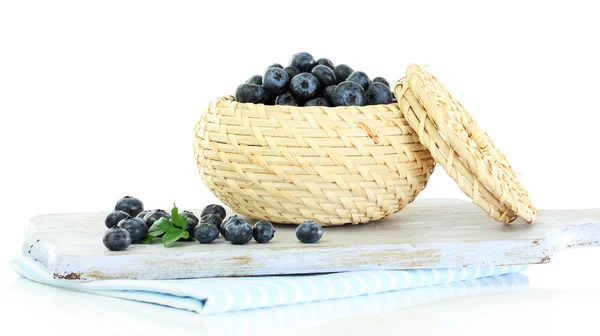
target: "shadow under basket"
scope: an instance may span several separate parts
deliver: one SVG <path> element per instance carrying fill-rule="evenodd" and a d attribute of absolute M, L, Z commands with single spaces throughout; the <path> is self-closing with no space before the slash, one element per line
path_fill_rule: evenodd
<path fill-rule="evenodd" d="M 420 191 L 424 189 L 436 163 L 430 153 L 419 141 L 417 134 L 404 117 L 398 104 L 364 106 L 360 107 L 308 107 L 276 106 L 235 102 L 231 96 L 213 100 L 195 127 L 194 152 L 203 181 L 214 194 L 237 213 L 256 219 L 264 219 L 277 223 L 298 224 L 306 220 L 315 220 L 323 226 L 366 223 L 381 219 L 398 211 L 414 200 Z"/>

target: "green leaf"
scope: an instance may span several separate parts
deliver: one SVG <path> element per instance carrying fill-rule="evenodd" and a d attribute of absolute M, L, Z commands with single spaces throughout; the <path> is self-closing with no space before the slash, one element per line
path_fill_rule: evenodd
<path fill-rule="evenodd" d="M 143 239 L 141 243 L 144 244 L 149 244 L 153 243 L 153 242 L 155 238 L 154 236 L 149 235 L 144 239 Z"/>
<path fill-rule="evenodd" d="M 174 228 L 173 225 L 170 220 L 169 220 L 165 218 L 159 218 L 151 227 L 148 232 L 148 235 L 153 237 L 157 237 L 163 234 L 169 230 Z"/>
<path fill-rule="evenodd" d="M 165 247 L 167 247 L 171 245 L 181 238 L 185 238 L 186 234 L 189 238 L 189 235 L 187 231 L 175 228 L 173 228 L 166 232 L 164 236 L 162 237 L 162 241 Z"/>
<path fill-rule="evenodd" d="M 185 215 L 180 215 L 178 211 L 178 209 L 175 202 L 171 212 L 171 221 L 173 222 L 174 226 L 181 228 L 183 230 L 185 230 L 187 225 L 187 216 Z"/>

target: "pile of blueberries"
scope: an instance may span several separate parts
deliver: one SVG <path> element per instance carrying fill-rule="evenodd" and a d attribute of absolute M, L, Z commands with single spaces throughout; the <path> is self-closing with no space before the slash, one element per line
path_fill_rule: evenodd
<path fill-rule="evenodd" d="M 363 71 L 355 71 L 347 65 L 341 64 L 335 66 L 328 58 L 321 58 L 315 61 L 311 53 L 301 52 L 293 55 L 288 66 L 284 68 L 281 64 L 274 64 L 268 67 L 263 76 L 259 75 L 253 76 L 237 88 L 235 95 L 235 100 L 242 103 L 251 103 L 271 105 L 310 106 L 358 106 L 388 104 L 397 102 L 390 88 L 389 82 L 384 77 L 377 77 L 372 80 Z"/>
<path fill-rule="evenodd" d="M 180 213 L 187 216 L 186 230 L 190 235 L 190 240 L 194 239 L 203 244 L 212 243 L 220 234 L 227 240 L 233 244 L 240 245 L 247 244 L 252 238 L 259 243 L 267 243 L 274 238 L 275 228 L 269 221 L 263 220 L 257 221 L 253 227 L 243 219 L 234 214 L 225 221 L 226 211 L 221 205 L 212 204 L 205 207 L 199 219 L 193 212 L 185 210 Z M 105 217 L 105 224 L 109 229 L 103 237 L 103 242 L 106 248 L 112 251 L 123 251 L 133 244 L 141 243 L 148 235 L 149 228 L 161 218 L 171 219 L 170 213 L 162 209 L 144 210 L 143 202 L 134 197 L 126 196 L 118 200 L 114 210 Z M 323 231 L 320 225 L 313 221 L 306 221 L 297 227 L 296 236 L 302 243 L 314 243 L 321 239 Z"/>

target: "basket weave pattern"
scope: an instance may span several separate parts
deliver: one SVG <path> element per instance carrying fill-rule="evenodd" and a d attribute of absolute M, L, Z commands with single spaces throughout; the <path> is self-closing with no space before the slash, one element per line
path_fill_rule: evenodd
<path fill-rule="evenodd" d="M 244 104 L 233 101 L 231 97 L 223 97 L 212 102 L 196 126 L 194 148 L 197 164 L 204 182 L 215 195 L 236 212 L 253 218 L 295 224 L 311 219 L 325 225 L 357 224 L 377 220 L 401 210 L 426 186 L 435 164 L 430 152 L 420 143 L 416 133 L 402 116 L 398 104 L 355 107 L 311 107 L 269 106 L 261 104 Z"/>
<path fill-rule="evenodd" d="M 477 124 L 462 105 L 456 101 L 436 78 L 415 64 L 408 67 L 406 78 L 397 83 L 395 90 L 402 113 L 417 131 L 422 142 L 431 152 L 434 158 L 460 186 L 461 190 L 492 217 L 501 222 L 509 224 L 519 216 L 532 224 L 536 218 L 536 210 L 505 156 L 499 151 L 490 138 Z"/>

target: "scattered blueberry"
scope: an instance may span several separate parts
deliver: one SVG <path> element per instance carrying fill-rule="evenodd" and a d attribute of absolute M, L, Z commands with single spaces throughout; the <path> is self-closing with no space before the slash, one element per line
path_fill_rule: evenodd
<path fill-rule="evenodd" d="M 289 77 L 286 71 L 281 68 L 275 68 L 273 67 L 268 69 L 265 73 L 263 83 L 263 87 L 269 91 L 278 94 L 284 92 L 289 81 Z"/>
<path fill-rule="evenodd" d="M 191 217 L 187 217 L 186 227 L 186 231 L 189 233 L 190 237 L 190 239 L 193 235 L 194 229 L 200 224 L 192 218 Z"/>
<path fill-rule="evenodd" d="M 274 104 L 278 105 L 297 106 L 300 104 L 298 102 L 290 92 L 285 92 L 277 97 Z"/>
<path fill-rule="evenodd" d="M 241 103 L 254 103 L 256 104 L 261 103 L 266 99 L 265 89 L 261 86 L 254 84 L 242 84 L 237 88 L 235 96 L 235 100 Z"/>
<path fill-rule="evenodd" d="M 122 197 L 124 198 L 119 199 L 115 207 L 115 210 L 119 210 L 123 211 L 127 213 L 131 216 L 134 217 L 144 210 L 144 206 L 142 202 L 134 197 L 128 196 Z"/>
<path fill-rule="evenodd" d="M 185 210 L 181 212 L 182 215 L 186 215 L 187 218 L 191 218 L 197 223 L 201 222 L 200 221 L 197 216 L 195 216 L 193 212 L 186 210 Z"/>
<path fill-rule="evenodd" d="M 248 84 L 262 85 L 263 83 L 263 79 L 261 75 L 255 75 L 251 77 L 245 82 Z"/>
<path fill-rule="evenodd" d="M 248 243 L 253 237 L 253 228 L 247 222 L 242 219 L 238 217 L 234 220 L 230 220 L 227 224 L 225 229 L 226 231 L 226 239 L 233 244 L 238 245 L 242 245 Z"/>
<path fill-rule="evenodd" d="M 335 90 L 336 86 L 337 85 L 332 85 L 325 87 L 322 94 L 324 98 L 331 102 L 332 100 L 333 91 Z"/>
<path fill-rule="evenodd" d="M 253 229 L 253 236 L 256 242 L 261 243 L 266 243 L 270 241 L 274 236 L 276 230 L 270 222 L 265 220 L 261 220 L 256 222 Z"/>
<path fill-rule="evenodd" d="M 196 226 L 193 231 L 193 236 L 199 243 L 204 244 L 210 243 L 214 241 L 218 237 L 219 233 L 219 229 L 214 225 L 206 223 L 203 223 Z"/>
<path fill-rule="evenodd" d="M 126 249 L 130 246 L 131 242 L 131 238 L 129 233 L 127 230 L 117 227 L 107 230 L 103 238 L 103 242 L 106 248 L 112 251 L 122 251 Z"/>
<path fill-rule="evenodd" d="M 320 85 L 324 88 L 331 85 L 335 85 L 337 83 L 335 75 L 332 69 L 324 65 L 318 65 L 313 68 L 311 72 L 319 81 Z"/>
<path fill-rule="evenodd" d="M 334 69 L 334 73 L 336 77 L 337 83 L 338 84 L 346 80 L 350 74 L 354 72 L 352 68 L 347 65 L 343 64 L 338 64 Z"/>
<path fill-rule="evenodd" d="M 395 98 L 393 98 L 391 103 L 395 104 L 398 103 L 397 99 Z"/>
<path fill-rule="evenodd" d="M 301 73 L 291 79 L 289 89 L 293 96 L 298 99 L 303 100 L 307 100 L 312 98 L 316 96 L 318 92 L 320 87 L 319 80 L 315 76 L 310 73 Z"/>
<path fill-rule="evenodd" d="M 330 104 L 328 100 L 324 98 L 320 97 L 318 97 L 310 100 L 305 103 L 304 106 L 330 106 Z"/>
<path fill-rule="evenodd" d="M 296 237 L 303 243 L 314 243 L 320 240 L 323 235 L 323 231 L 321 226 L 314 221 L 305 221 L 297 227 L 296 232 Z"/>
<path fill-rule="evenodd" d="M 210 204 L 204 208 L 201 214 L 200 218 L 204 218 L 206 215 L 211 214 L 216 215 L 223 219 L 226 217 L 226 211 L 224 207 L 220 205 L 216 204 Z"/>
<path fill-rule="evenodd" d="M 355 82 L 359 84 L 363 87 L 364 90 L 367 90 L 371 82 L 369 78 L 364 72 L 360 71 L 356 71 L 351 74 L 350 74 L 346 80 L 347 81 Z"/>
<path fill-rule="evenodd" d="M 334 106 L 364 106 L 366 103 L 366 97 L 364 89 L 357 83 L 348 81 L 338 84 L 333 92 L 332 97 L 332 102 Z"/>
<path fill-rule="evenodd" d="M 123 211 L 119 210 L 115 210 L 110 213 L 109 213 L 105 219 L 105 224 L 107 228 L 111 228 L 116 227 L 121 220 L 125 219 L 130 217 L 131 216 L 127 213 Z"/>
<path fill-rule="evenodd" d="M 198 223 L 201 224 L 210 224 L 214 225 L 218 228 L 220 229 L 221 225 L 222 225 L 223 221 L 219 216 L 212 214 L 208 214 L 203 217 L 202 217 L 200 222 Z"/>
<path fill-rule="evenodd" d="M 375 83 L 380 83 L 385 85 L 389 88 L 390 88 L 390 84 L 389 83 L 385 78 L 381 77 L 375 77 L 372 82 Z"/>
<path fill-rule="evenodd" d="M 237 215 L 233 215 L 226 220 L 222 222 L 221 226 L 219 228 L 221 234 L 226 240 L 227 238 L 227 226 L 231 223 L 240 220 L 239 216 Z"/>
<path fill-rule="evenodd" d="M 329 59 L 325 58 L 321 58 L 316 61 L 317 66 L 318 65 L 322 65 L 326 66 L 331 69 L 333 70 L 335 67 L 333 63 Z"/>
<path fill-rule="evenodd" d="M 146 214 L 147 214 L 153 210 L 145 210 L 141 212 L 135 217 L 139 218 L 143 220 Z"/>
<path fill-rule="evenodd" d="M 311 54 L 304 52 L 299 52 L 301 53 L 294 54 L 291 59 L 290 62 L 290 66 L 293 66 L 297 68 L 302 72 L 310 72 L 314 66 L 315 64 L 314 58 Z"/>
<path fill-rule="evenodd" d="M 377 82 L 373 82 L 366 91 L 367 104 L 370 105 L 388 104 L 392 103 L 392 98 L 393 100 L 392 94 L 388 86 L 382 83 Z"/>
<path fill-rule="evenodd" d="M 157 209 L 150 212 L 145 216 L 143 220 L 148 226 L 148 228 L 152 227 L 155 221 L 156 221 L 161 218 L 165 218 L 170 219 L 171 217 L 169 213 L 168 214 L 165 210 L 159 209 Z"/>
<path fill-rule="evenodd" d="M 283 69 L 283 66 L 281 64 L 277 63 L 271 65 L 266 69 L 274 68 L 278 68 Z"/>
<path fill-rule="evenodd" d="M 289 67 L 285 67 L 284 69 L 287 73 L 290 79 L 299 74 L 300 72 L 301 71 L 297 68 L 293 66 L 287 66 Z"/>
<path fill-rule="evenodd" d="M 140 243 L 147 236 L 148 232 L 148 225 L 140 218 L 135 217 L 133 218 L 127 218 L 120 221 L 118 225 L 119 228 L 124 229 L 129 233 L 130 237 L 130 243 L 135 244 Z"/>

